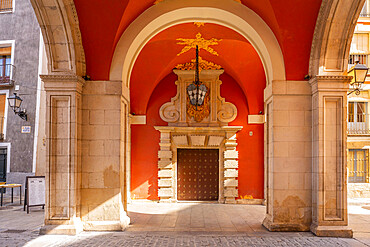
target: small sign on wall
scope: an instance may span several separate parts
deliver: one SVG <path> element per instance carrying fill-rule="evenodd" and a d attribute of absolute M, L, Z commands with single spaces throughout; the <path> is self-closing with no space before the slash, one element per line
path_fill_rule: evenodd
<path fill-rule="evenodd" d="M 31 133 L 31 126 L 22 126 L 21 131 L 21 133 Z"/>

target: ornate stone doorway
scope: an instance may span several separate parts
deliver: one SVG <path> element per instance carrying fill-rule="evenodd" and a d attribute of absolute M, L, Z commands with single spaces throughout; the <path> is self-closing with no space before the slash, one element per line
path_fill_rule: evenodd
<path fill-rule="evenodd" d="M 180 190 L 180 195 L 178 189 L 177 179 L 186 174 L 179 174 L 178 165 L 178 160 L 179 150 L 186 149 L 200 149 L 204 152 L 209 152 L 209 150 L 217 150 L 218 156 L 217 169 L 218 177 L 217 188 L 216 192 L 211 195 L 211 200 L 217 200 L 222 203 L 235 203 L 238 196 L 238 157 L 236 133 L 243 128 L 240 126 L 228 126 L 228 123 L 234 120 L 237 115 L 237 107 L 231 103 L 225 101 L 220 95 L 220 89 L 221 81 L 219 77 L 223 72 L 223 70 L 209 70 L 203 69 L 200 74 L 200 78 L 209 91 L 206 95 L 204 106 L 200 107 L 195 115 L 189 103 L 189 99 L 185 89 L 192 83 L 194 76 L 194 70 L 173 70 L 179 79 L 174 83 L 177 85 L 177 95 L 168 102 L 162 105 L 159 113 L 163 121 L 168 122 L 168 126 L 157 126 L 154 128 L 160 132 L 160 137 L 158 157 L 158 196 L 161 201 L 194 200 L 205 200 L 205 198 L 198 198 L 198 194 L 205 192 L 203 191 L 197 193 L 185 190 Z M 208 173 L 207 179 L 211 179 L 215 172 Z M 195 184 L 186 184 L 186 186 L 197 186 L 202 185 L 191 181 Z M 199 166 L 195 161 L 186 167 L 193 166 Z"/>
<path fill-rule="evenodd" d="M 219 149 L 177 149 L 177 200 L 217 201 L 219 194 Z"/>

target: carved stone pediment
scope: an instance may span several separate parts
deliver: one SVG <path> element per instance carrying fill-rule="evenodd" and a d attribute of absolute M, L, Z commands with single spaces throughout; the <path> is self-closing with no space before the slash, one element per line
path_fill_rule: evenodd
<path fill-rule="evenodd" d="M 237 114 L 237 109 L 235 105 L 225 101 L 225 99 L 220 96 L 220 88 L 222 81 L 218 78 L 225 70 L 202 70 L 200 73 L 200 79 L 207 88 L 208 90 L 206 97 L 202 106 L 195 107 L 189 103 L 189 99 L 186 90 L 187 87 L 193 82 L 195 73 L 194 70 L 180 70 L 176 69 L 172 71 L 178 76 L 178 80 L 174 83 L 177 85 L 177 95 L 171 99 L 171 101 L 162 105 L 160 109 L 160 117 L 165 121 L 169 123 L 169 126 L 225 126 L 236 118 Z"/>

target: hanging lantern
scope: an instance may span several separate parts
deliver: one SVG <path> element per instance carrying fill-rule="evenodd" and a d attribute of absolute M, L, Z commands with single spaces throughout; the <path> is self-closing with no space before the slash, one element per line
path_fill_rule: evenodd
<path fill-rule="evenodd" d="M 207 88 L 199 79 L 199 63 L 198 46 L 196 46 L 196 66 L 195 81 L 187 87 L 187 92 L 190 100 L 190 104 L 197 106 L 201 106 L 204 102 L 205 97 L 207 92 Z"/>

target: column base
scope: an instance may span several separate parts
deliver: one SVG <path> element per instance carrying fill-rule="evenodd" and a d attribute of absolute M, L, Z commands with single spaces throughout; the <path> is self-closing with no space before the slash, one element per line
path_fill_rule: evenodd
<path fill-rule="evenodd" d="M 336 237 L 349 238 L 353 238 L 353 233 L 352 229 L 347 226 L 319 226 L 315 224 L 314 224 L 312 225 L 311 226 L 311 232 L 317 236 L 324 237 Z"/>
<path fill-rule="evenodd" d="M 88 221 L 84 223 L 84 230 L 87 231 L 120 231 L 124 230 L 127 226 L 128 225 L 126 222 L 123 224 L 119 221 Z"/>
<path fill-rule="evenodd" d="M 262 224 L 266 229 L 272 232 L 295 232 L 310 231 L 310 227 L 306 225 L 299 223 L 273 223 L 270 216 L 266 216 Z"/>
<path fill-rule="evenodd" d="M 226 198 L 225 200 L 225 204 L 236 204 L 236 202 L 235 198 Z"/>
<path fill-rule="evenodd" d="M 76 235 L 83 231 L 82 227 L 77 227 L 74 225 L 45 225 L 40 229 L 39 234 L 42 235 L 49 235 L 47 234 L 56 235 Z"/>

